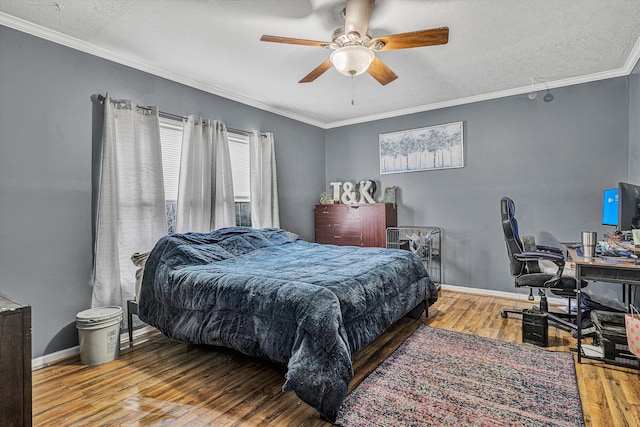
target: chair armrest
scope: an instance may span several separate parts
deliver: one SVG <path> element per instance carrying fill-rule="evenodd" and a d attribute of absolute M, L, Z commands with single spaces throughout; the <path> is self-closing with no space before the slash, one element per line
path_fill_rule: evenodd
<path fill-rule="evenodd" d="M 536 245 L 536 247 L 537 251 L 550 252 L 559 254 L 563 254 L 562 249 L 556 247 L 541 245 Z"/>
<path fill-rule="evenodd" d="M 562 255 L 546 252 L 524 252 L 514 256 L 517 260 L 525 262 L 535 260 L 547 260 L 551 261 L 559 267 L 553 277 L 545 283 L 545 287 L 552 287 L 555 283 L 559 282 L 562 275 L 565 264 L 565 260 Z"/>
<path fill-rule="evenodd" d="M 564 258 L 562 255 L 545 252 L 524 252 L 513 256 L 520 261 L 543 260 L 548 260 L 553 262 L 558 265 L 559 261 L 564 266 Z"/>

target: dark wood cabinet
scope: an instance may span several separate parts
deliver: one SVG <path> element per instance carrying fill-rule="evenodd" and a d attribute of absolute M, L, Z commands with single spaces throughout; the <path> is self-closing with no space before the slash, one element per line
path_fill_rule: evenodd
<path fill-rule="evenodd" d="M 31 307 L 15 301 L 4 295 L 0 294 L 0 426 L 32 426 L 32 387 L 31 364 Z"/>
<path fill-rule="evenodd" d="M 386 247 L 386 227 L 397 227 L 397 209 L 395 204 L 375 203 L 377 204 L 332 204 L 315 206 L 315 239 L 317 243 L 341 245 L 376 247 Z"/>

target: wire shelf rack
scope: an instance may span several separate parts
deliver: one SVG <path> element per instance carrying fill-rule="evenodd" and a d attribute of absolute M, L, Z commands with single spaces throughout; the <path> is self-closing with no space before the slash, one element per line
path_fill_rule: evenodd
<path fill-rule="evenodd" d="M 439 227 L 421 226 L 400 226 L 386 228 L 386 248 L 410 250 L 423 260 L 422 261 L 429 275 L 433 281 L 438 284 L 442 284 L 443 272 L 441 259 L 442 229 Z"/>

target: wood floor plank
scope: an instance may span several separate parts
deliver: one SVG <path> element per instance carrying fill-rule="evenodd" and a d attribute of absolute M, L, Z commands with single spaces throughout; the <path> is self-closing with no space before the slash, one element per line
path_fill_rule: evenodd
<path fill-rule="evenodd" d="M 227 349 L 190 346 L 172 341 L 155 332 L 137 339 L 135 347 L 123 349 L 119 359 L 97 366 L 82 366 L 76 356 L 33 372 L 33 425 L 38 426 L 78 426 L 151 425 L 196 426 L 208 425 L 241 427 L 250 426 L 299 426 L 326 427 L 332 425 L 320 419 L 316 411 L 304 403 L 293 393 L 282 393 L 285 367 L 248 357 Z M 350 385 L 350 391 L 400 345 L 422 323 L 439 328 L 522 344 L 521 329 L 522 319 L 515 315 L 502 319 L 499 312 L 505 308 L 529 308 L 531 302 L 443 290 L 437 303 L 429 309 L 429 316 L 418 320 L 403 318 L 371 344 L 353 357 L 354 377 Z M 640 377 L 637 371 L 628 368 L 608 367 L 599 362 L 587 361 L 575 366 L 586 425 L 590 427 L 625 426 L 640 426 Z M 570 352 L 575 343 L 569 332 L 549 327 L 549 350 Z"/>

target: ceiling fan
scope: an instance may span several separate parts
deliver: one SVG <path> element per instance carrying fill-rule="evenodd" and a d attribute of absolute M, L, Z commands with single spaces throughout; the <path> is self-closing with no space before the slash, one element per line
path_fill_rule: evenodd
<path fill-rule="evenodd" d="M 346 6 L 343 12 L 345 24 L 343 28 L 336 29 L 333 33 L 331 42 L 309 40 L 267 35 L 261 37 L 260 41 L 321 47 L 334 50 L 329 58 L 298 82 L 305 83 L 313 81 L 333 66 L 343 75 L 354 76 L 367 72 L 381 84 L 386 85 L 399 77 L 393 71 L 375 56 L 375 52 L 444 44 L 448 42 L 449 27 L 444 27 L 384 36 L 373 38 L 372 34 L 368 27 L 375 0 L 346 0 Z"/>

